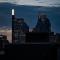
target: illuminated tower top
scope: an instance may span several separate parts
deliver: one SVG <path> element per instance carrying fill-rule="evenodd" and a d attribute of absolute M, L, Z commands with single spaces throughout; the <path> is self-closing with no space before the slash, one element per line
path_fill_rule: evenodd
<path fill-rule="evenodd" d="M 12 9 L 12 15 L 15 15 L 14 9 Z"/>

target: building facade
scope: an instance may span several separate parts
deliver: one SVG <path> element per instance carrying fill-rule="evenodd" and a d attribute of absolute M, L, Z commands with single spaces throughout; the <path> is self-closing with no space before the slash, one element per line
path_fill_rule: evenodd
<path fill-rule="evenodd" d="M 56 33 L 55 39 L 56 41 L 56 43 L 60 44 L 60 33 Z"/>
<path fill-rule="evenodd" d="M 35 32 L 48 32 L 46 33 L 51 32 L 51 25 L 49 20 L 46 15 L 42 14 L 38 16 L 38 21 L 36 27 L 33 29 L 37 31 Z"/>
<path fill-rule="evenodd" d="M 15 16 L 12 16 L 12 43 L 15 44 L 20 44 L 25 43 L 25 35 L 26 37 L 25 33 L 28 32 L 29 32 L 29 28 L 27 24 L 25 23 L 23 18 L 15 18 Z"/>

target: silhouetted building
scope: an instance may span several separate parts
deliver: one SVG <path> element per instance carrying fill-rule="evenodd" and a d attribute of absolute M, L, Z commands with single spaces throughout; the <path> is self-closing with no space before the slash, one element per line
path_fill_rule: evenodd
<path fill-rule="evenodd" d="M 31 43 L 38 43 L 45 42 L 49 42 L 49 34 L 48 33 L 44 33 L 32 32 L 28 32 L 30 33 L 26 33 L 26 42 Z"/>
<path fill-rule="evenodd" d="M 4 46 L 9 44 L 9 41 L 7 40 L 7 36 L 3 35 L 0 35 L 0 47 L 3 48 L 4 48 Z"/>
<path fill-rule="evenodd" d="M 60 43 L 60 33 L 56 33 L 56 35 L 55 39 L 57 43 Z"/>
<path fill-rule="evenodd" d="M 54 32 L 50 32 L 49 35 L 49 41 L 51 42 L 55 42 L 55 36 Z"/>
<path fill-rule="evenodd" d="M 51 32 L 51 25 L 49 20 L 45 14 L 42 14 L 38 16 L 38 21 L 36 26 L 33 30 L 37 32 Z"/>
<path fill-rule="evenodd" d="M 12 44 L 18 44 L 25 43 L 25 33 L 28 32 L 29 32 L 29 28 L 27 24 L 25 23 L 23 18 L 17 18 L 19 19 L 15 18 L 15 13 L 13 8 L 12 10 Z"/>
<path fill-rule="evenodd" d="M 12 34 L 12 43 L 14 44 L 18 44 L 25 43 L 25 33 L 28 32 L 29 32 L 29 28 L 27 24 L 25 23 L 23 18 L 20 18 L 16 19 L 15 16 L 12 16 L 12 21 L 13 19 L 12 24 L 12 31 L 13 29 Z"/>
<path fill-rule="evenodd" d="M 36 39 L 36 42 L 45 42 L 49 42 L 50 39 L 54 39 L 52 37 L 51 29 L 51 25 L 49 20 L 45 14 L 42 14 L 38 16 L 38 20 L 37 24 L 33 30 L 32 32 L 34 32 L 38 34 L 34 35 Z M 50 37 L 49 35 L 50 33 Z M 40 41 L 38 41 L 38 40 L 39 40 Z"/>

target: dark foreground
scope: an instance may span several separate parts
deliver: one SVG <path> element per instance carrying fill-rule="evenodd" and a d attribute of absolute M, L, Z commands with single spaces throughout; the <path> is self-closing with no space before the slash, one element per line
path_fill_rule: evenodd
<path fill-rule="evenodd" d="M 20 58 L 23 57 L 31 57 L 29 58 L 33 57 L 36 58 L 37 57 L 41 60 L 57 60 L 57 45 L 56 44 L 46 43 L 41 43 L 37 44 L 23 44 L 17 45 L 13 45 L 9 44 L 11 45 L 6 45 L 4 51 L 5 51 L 4 55 L 11 56 L 19 56 Z"/>

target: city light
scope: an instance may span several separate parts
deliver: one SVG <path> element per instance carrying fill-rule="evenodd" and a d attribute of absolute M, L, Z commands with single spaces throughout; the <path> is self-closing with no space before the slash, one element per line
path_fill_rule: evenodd
<path fill-rule="evenodd" d="M 14 15 L 14 9 L 12 9 L 12 15 Z"/>

